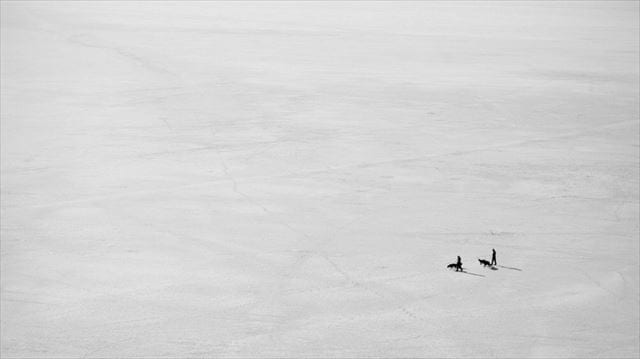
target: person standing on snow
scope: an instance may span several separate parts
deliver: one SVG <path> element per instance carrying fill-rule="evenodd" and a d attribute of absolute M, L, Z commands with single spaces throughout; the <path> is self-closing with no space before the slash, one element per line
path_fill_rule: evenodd
<path fill-rule="evenodd" d="M 461 257 L 459 256 L 457 256 L 456 271 L 462 271 L 462 266 Z"/>
<path fill-rule="evenodd" d="M 496 253 L 495 249 L 492 249 L 492 254 L 491 265 L 497 265 L 496 254 Z"/>

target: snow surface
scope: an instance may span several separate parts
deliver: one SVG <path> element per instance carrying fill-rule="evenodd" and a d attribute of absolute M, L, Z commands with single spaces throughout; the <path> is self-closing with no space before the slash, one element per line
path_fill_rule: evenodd
<path fill-rule="evenodd" d="M 2 2 L 1 47 L 1 357 L 639 357 L 639 2 L 523 2 L 470 3 L 404 2 L 260 3 Z M 481 267 L 476 258 L 490 259 L 492 247 L 498 251 L 498 270 Z M 459 273 L 444 268 L 460 254 L 467 272 Z"/>

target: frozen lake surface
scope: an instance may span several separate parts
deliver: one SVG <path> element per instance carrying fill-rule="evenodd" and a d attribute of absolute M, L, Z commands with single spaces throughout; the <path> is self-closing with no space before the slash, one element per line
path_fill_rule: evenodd
<path fill-rule="evenodd" d="M 124 357 L 639 357 L 639 228 L 639 45 L 638 2 L 549 2 L 443 3 L 429 2 L 257 3 L 1 2 L 1 357 Z M 481 267 L 476 258 L 490 259 L 492 247 L 497 250 L 498 270 Z M 459 273 L 444 268 L 460 255 L 467 272 Z"/>

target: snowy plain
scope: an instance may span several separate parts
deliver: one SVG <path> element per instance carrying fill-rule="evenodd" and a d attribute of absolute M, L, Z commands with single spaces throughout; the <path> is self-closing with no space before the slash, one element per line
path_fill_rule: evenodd
<path fill-rule="evenodd" d="M 137 2 L 1 2 L 1 358 L 115 357 L 640 357 L 639 210 L 639 2 L 393 2 Z M 490 258 L 492 248 L 497 249 L 498 270 L 482 268 L 476 258 Z M 460 254 L 466 273 L 445 269 Z"/>

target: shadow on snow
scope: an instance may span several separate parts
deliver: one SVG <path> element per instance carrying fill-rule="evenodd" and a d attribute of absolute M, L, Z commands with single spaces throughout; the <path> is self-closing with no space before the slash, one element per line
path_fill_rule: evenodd
<path fill-rule="evenodd" d="M 459 272 L 464 273 L 470 275 L 476 276 L 485 277 L 485 275 L 483 275 L 471 272 L 468 272 L 464 270 L 463 270 Z"/>
<path fill-rule="evenodd" d="M 521 271 L 523 270 L 518 268 L 505 266 L 499 265 L 497 265 L 497 267 L 508 269 L 519 271 Z"/>

